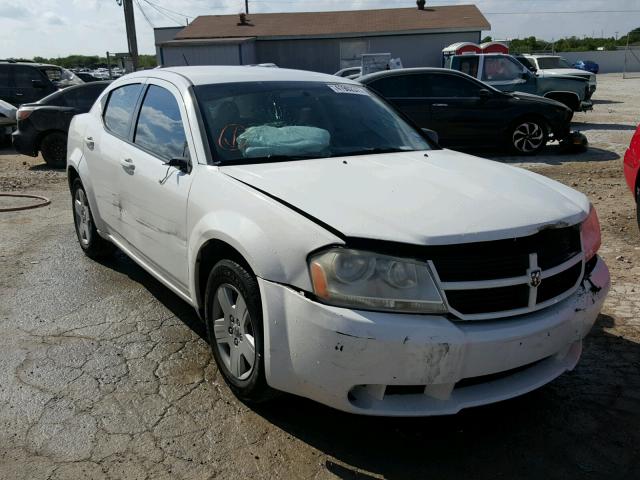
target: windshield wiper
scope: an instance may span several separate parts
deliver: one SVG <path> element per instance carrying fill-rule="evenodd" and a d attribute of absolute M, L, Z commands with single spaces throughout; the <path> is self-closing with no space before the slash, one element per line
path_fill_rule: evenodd
<path fill-rule="evenodd" d="M 240 165 L 258 163 L 270 163 L 292 161 L 308 159 L 325 158 L 327 156 L 317 155 L 270 155 L 272 156 L 252 157 L 242 158 L 238 159 L 221 161 L 217 162 L 218 166 Z"/>
<path fill-rule="evenodd" d="M 390 147 L 386 148 L 370 148 L 357 151 L 348 152 L 346 153 L 342 153 L 335 155 L 336 157 L 349 156 L 354 156 L 374 154 L 396 153 L 405 152 L 411 152 L 415 150 L 408 149 L 403 149 L 395 147 Z"/>

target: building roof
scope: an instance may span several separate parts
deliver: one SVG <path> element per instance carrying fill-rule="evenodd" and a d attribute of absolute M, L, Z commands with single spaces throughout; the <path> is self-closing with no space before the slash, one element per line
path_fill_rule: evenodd
<path fill-rule="evenodd" d="M 180 46 L 190 45 L 194 46 L 207 45 L 236 45 L 245 43 L 255 41 L 255 37 L 229 37 L 227 38 L 208 38 L 198 39 L 176 40 L 171 40 L 158 44 L 163 47 Z"/>
<path fill-rule="evenodd" d="M 381 34 L 415 33 L 433 31 L 471 31 L 490 30 L 490 24 L 475 5 L 455 5 L 426 8 L 422 10 L 411 8 L 318 12 L 275 13 L 249 14 L 247 24 L 241 24 L 238 15 L 212 15 L 200 16 L 176 35 L 175 40 L 237 37 L 269 37 L 273 38 L 310 37 L 342 37 Z"/>

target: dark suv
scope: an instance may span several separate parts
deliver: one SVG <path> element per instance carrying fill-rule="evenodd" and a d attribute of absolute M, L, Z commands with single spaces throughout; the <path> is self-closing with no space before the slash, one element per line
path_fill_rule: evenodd
<path fill-rule="evenodd" d="M 22 62 L 0 61 L 0 99 L 8 102 L 16 106 L 37 101 L 46 96 L 62 88 L 85 83 L 72 72 L 59 66 L 43 64 Z"/>

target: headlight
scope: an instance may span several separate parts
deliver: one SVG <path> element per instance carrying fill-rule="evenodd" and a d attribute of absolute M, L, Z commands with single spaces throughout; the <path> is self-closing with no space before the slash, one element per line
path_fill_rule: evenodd
<path fill-rule="evenodd" d="M 427 264 L 421 261 L 378 254 L 371 252 L 339 248 L 333 248 L 310 257 L 309 267 L 315 295 L 326 303 L 343 307 L 411 313 L 447 313 L 439 291 L 433 279 Z"/>
<path fill-rule="evenodd" d="M 585 261 L 588 261 L 596 255 L 601 245 L 601 231 L 598 217 L 595 208 L 591 204 L 589 216 L 584 221 L 581 226 L 581 237 L 583 249 L 585 257 Z"/>

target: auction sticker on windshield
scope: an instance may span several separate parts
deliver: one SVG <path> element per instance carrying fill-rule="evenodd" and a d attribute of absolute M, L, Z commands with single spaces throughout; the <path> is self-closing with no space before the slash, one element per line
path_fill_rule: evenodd
<path fill-rule="evenodd" d="M 357 85 L 343 84 L 328 84 L 328 87 L 332 89 L 334 92 L 339 93 L 349 94 L 368 95 L 367 90 L 363 87 Z"/>

